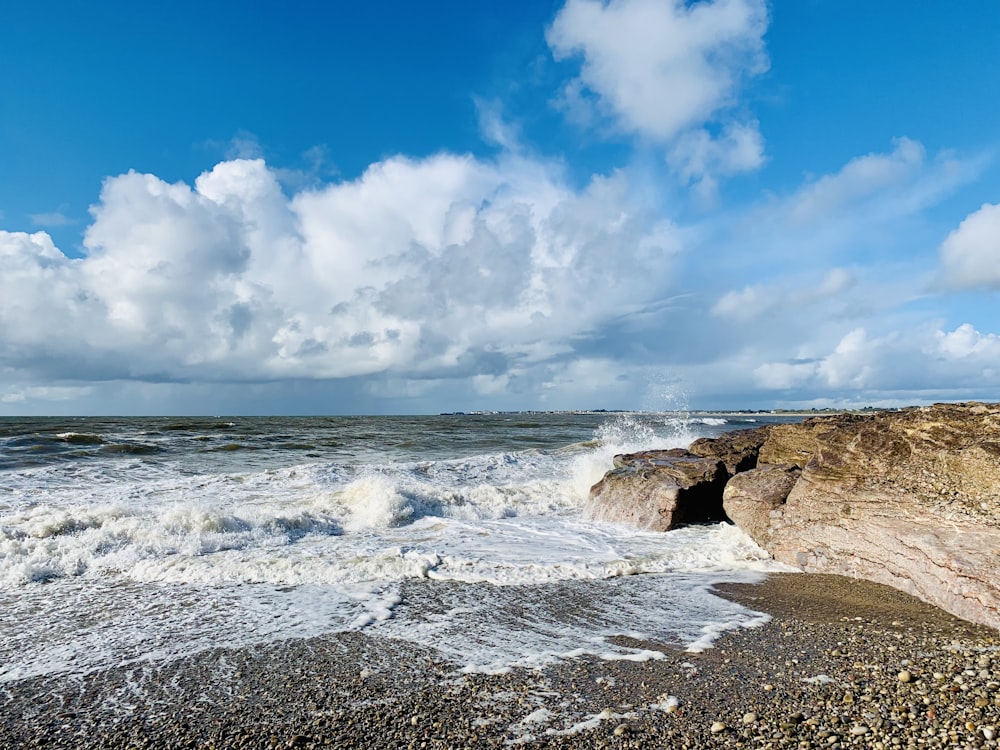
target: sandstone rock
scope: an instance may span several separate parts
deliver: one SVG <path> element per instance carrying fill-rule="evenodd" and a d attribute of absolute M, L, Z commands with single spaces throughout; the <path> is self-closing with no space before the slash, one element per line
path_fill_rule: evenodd
<path fill-rule="evenodd" d="M 771 521 L 771 512 L 785 503 L 801 472 L 800 468 L 787 464 L 779 464 L 756 468 L 737 474 L 726 485 L 723 495 L 723 509 L 728 517 L 762 546 L 769 538 L 769 529 Z"/>
<path fill-rule="evenodd" d="M 593 518 L 630 523 L 649 529 L 668 530 L 680 524 L 731 518 L 777 559 L 807 571 L 847 575 L 892 585 L 964 618 L 1000 628 L 1000 404 L 946 404 L 861 415 L 849 414 L 822 417 L 696 441 L 691 450 L 651 451 L 616 458 L 616 468 L 592 489 L 588 510 Z M 722 495 L 727 475 L 733 476 Z"/>
<path fill-rule="evenodd" d="M 758 454 L 773 428 L 772 424 L 753 429 L 732 431 L 715 438 L 701 438 L 694 441 L 689 448 L 690 452 L 703 457 L 716 458 L 724 462 L 728 473 L 732 475 L 757 467 Z"/>
<path fill-rule="evenodd" d="M 596 520 L 631 524 L 642 529 L 666 531 L 687 523 L 725 520 L 721 502 L 722 490 L 728 477 L 723 463 L 716 459 L 704 458 L 682 450 L 668 450 L 628 454 L 616 457 L 617 468 L 607 473 L 602 480 L 592 487 L 585 514 Z"/>
<path fill-rule="evenodd" d="M 775 426 L 759 452 L 759 466 L 796 465 L 803 470 L 784 503 L 773 508 L 765 531 L 756 520 L 743 528 L 779 560 L 812 572 L 837 573 L 893 585 L 966 619 L 1000 628 L 1000 405 L 970 404 L 939 404 L 871 415 L 842 415 L 807 419 L 803 423 Z M 751 478 L 738 481 L 732 494 L 755 481 Z"/>
<path fill-rule="evenodd" d="M 693 454 L 687 450 L 678 448 L 676 449 L 651 450 L 628 454 L 618 454 L 613 457 L 613 463 L 616 468 L 628 467 L 639 468 L 655 468 L 668 466 L 677 458 L 690 458 Z"/>

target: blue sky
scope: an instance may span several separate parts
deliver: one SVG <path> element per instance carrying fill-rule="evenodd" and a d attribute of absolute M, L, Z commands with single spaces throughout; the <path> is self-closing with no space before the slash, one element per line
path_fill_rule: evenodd
<path fill-rule="evenodd" d="M 527 3 L 338 3 L 6 4 L 0 14 L 0 220 L 0 414 L 183 413 L 404 413 L 483 409 L 734 408 L 893 405 L 963 399 L 1000 400 L 1000 53 L 1000 4 L 987 0 L 960 4 L 729 0 L 571 0 Z"/>

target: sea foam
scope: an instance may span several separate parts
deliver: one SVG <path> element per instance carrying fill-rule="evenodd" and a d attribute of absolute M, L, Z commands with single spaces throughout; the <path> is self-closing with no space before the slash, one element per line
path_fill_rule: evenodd
<path fill-rule="evenodd" d="M 518 666 L 533 667 L 586 653 L 611 658 L 654 659 L 658 645 L 703 647 L 726 628 L 755 623 L 755 614 L 710 594 L 711 581 L 754 576 L 777 567 L 760 548 L 733 526 L 690 527 L 661 535 L 587 520 L 580 515 L 590 487 L 610 467 L 615 453 L 684 445 L 713 426 L 671 417 L 623 415 L 583 431 L 568 417 L 557 418 L 561 444 L 518 446 L 536 430 L 556 431 L 544 417 L 512 424 L 494 418 L 487 433 L 459 422 L 427 423 L 446 436 L 458 429 L 462 442 L 489 450 L 451 452 L 428 437 L 429 448 L 387 455 L 341 429 L 335 441 L 321 432 L 298 434 L 294 423 L 281 423 L 283 444 L 348 446 L 347 457 L 303 462 L 301 454 L 271 449 L 252 424 L 238 440 L 256 446 L 250 458 L 213 448 L 237 443 L 227 432 L 235 423 L 219 422 L 199 436 L 196 424 L 132 432 L 119 426 L 79 432 L 118 443 L 157 445 L 157 459 L 99 453 L 0 472 L 0 608 L 11 616 L 0 627 L 0 680 L 59 671 L 86 671 L 109 663 L 174 657 L 212 647 L 353 630 L 439 648 L 463 670 L 501 671 Z M 371 422 L 372 434 L 389 443 L 394 422 Z M 614 639 L 621 635 L 650 642 L 651 647 L 624 647 Z M 400 422 L 410 432 L 422 423 Z"/>

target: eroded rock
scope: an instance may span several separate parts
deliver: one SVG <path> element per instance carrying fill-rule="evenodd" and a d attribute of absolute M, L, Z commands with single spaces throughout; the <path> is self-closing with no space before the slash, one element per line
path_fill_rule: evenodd
<path fill-rule="evenodd" d="M 838 415 L 775 427 L 759 452 L 759 466 L 790 463 L 803 469 L 785 502 L 771 510 L 766 531 L 753 523 L 743 528 L 777 559 L 810 572 L 838 573 L 892 585 L 966 619 L 1000 628 L 1000 405 L 971 403 L 936 405 L 868 415 Z"/>
<path fill-rule="evenodd" d="M 701 457 L 683 450 L 673 449 L 615 456 L 616 468 L 606 474 L 602 480 L 592 487 L 585 513 L 595 520 L 630 524 L 642 529 L 665 531 L 690 523 L 721 521 L 725 519 L 721 501 L 722 491 L 728 478 L 723 461 Z"/>
<path fill-rule="evenodd" d="M 616 468 L 591 490 L 589 510 L 594 518 L 632 523 L 642 528 L 668 530 L 681 524 L 730 517 L 778 560 L 811 572 L 835 573 L 892 585 L 966 619 L 1000 628 L 1000 404 L 945 404 L 874 413 L 825 416 L 696 441 L 689 451 L 651 451 L 617 458 Z M 723 482 L 733 474 L 723 493 Z"/>
<path fill-rule="evenodd" d="M 727 516 L 742 529 L 763 546 L 768 539 L 772 511 L 784 505 L 801 473 L 801 469 L 788 463 L 759 467 L 735 475 L 726 485 L 723 495 L 723 508 Z"/>
<path fill-rule="evenodd" d="M 755 468 L 758 463 L 758 455 L 761 448 L 767 440 L 773 428 L 772 424 L 753 429 L 732 431 L 715 438 L 701 438 L 694 441 L 689 448 L 690 452 L 703 457 L 716 458 L 724 462 L 728 473 L 732 475 Z"/>

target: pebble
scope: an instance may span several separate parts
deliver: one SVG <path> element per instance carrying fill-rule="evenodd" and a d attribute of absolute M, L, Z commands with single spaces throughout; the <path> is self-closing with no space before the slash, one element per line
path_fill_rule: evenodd
<path fill-rule="evenodd" d="M 561 750 L 732 747 L 784 750 L 869 748 L 885 750 L 996 749 L 1000 722 L 1000 636 L 911 616 L 902 631 L 888 631 L 867 615 L 863 633 L 850 621 L 803 619 L 776 611 L 770 624 L 723 634 L 714 652 L 641 663 L 608 664 L 581 658 L 537 670 L 518 670 L 506 675 L 458 675 L 453 665 L 401 650 L 374 648 L 366 635 L 348 634 L 245 649 L 225 649 L 168 663 L 147 672 L 115 667 L 77 680 L 48 677 L 15 680 L 0 697 L 0 748 L 46 747 L 50 750 L 106 750 L 113 747 L 197 747 L 236 750 L 341 747 L 439 750 L 466 747 L 497 749 L 517 744 Z M 125 693 L 139 679 L 143 699 L 128 714 L 101 698 Z M 566 735 L 548 734 L 601 715 L 597 726 Z M 618 681 L 612 691 L 594 683 L 593 675 L 604 673 Z M 542 708 L 548 718 L 526 727 L 520 719 Z M 830 681 L 802 682 L 805 675 L 828 674 Z M 831 659 L 833 646 L 850 657 Z"/>
<path fill-rule="evenodd" d="M 907 670 L 903 670 L 898 673 L 898 678 L 899 682 L 904 683 L 909 683 L 912 679 L 911 673 Z"/>

